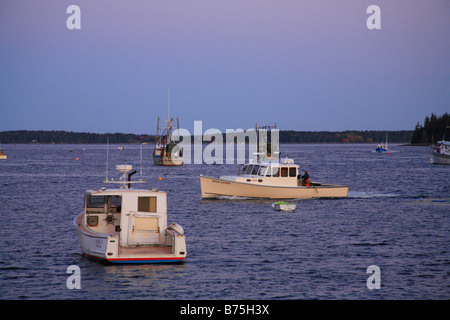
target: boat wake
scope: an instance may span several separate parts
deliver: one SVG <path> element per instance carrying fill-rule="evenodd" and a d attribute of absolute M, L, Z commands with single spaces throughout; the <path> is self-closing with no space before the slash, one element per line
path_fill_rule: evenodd
<path fill-rule="evenodd" d="M 414 203 L 423 204 L 444 204 L 450 205 L 450 198 L 446 199 L 425 199 L 415 200 Z"/>
<path fill-rule="evenodd" d="M 378 198 L 394 198 L 403 196 L 401 194 L 389 193 L 370 192 L 369 190 L 368 192 L 362 191 L 349 191 L 348 198 L 359 199 Z"/>
<path fill-rule="evenodd" d="M 223 200 L 242 200 L 255 199 L 250 197 L 233 196 L 229 196 L 223 195 L 225 196 L 218 196 L 214 199 Z"/>

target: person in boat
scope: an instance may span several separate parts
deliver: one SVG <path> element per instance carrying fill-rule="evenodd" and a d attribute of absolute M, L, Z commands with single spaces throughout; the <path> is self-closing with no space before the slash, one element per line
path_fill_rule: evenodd
<path fill-rule="evenodd" d="M 310 178 L 307 170 L 304 171 L 305 174 L 301 177 L 304 185 L 306 186 L 310 186 Z"/>

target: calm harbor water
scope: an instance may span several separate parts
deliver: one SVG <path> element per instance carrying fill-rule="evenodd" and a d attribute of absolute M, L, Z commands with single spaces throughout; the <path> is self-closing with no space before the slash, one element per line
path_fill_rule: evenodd
<path fill-rule="evenodd" d="M 313 181 L 349 185 L 349 197 L 345 199 L 296 200 L 296 212 L 275 212 L 271 207 L 272 200 L 241 200 L 237 199 L 201 200 L 199 174 L 218 176 L 235 173 L 238 165 L 187 165 L 175 168 L 154 167 L 151 155 L 154 146 L 143 145 L 143 174 L 148 189 L 154 187 L 168 192 L 168 223 L 177 222 L 185 228 L 188 254 L 184 264 L 168 265 L 107 265 L 89 260 L 82 256 L 72 221 L 83 208 L 83 196 L 86 189 L 102 187 L 106 164 L 106 145 L 3 145 L 9 159 L 0 161 L 0 299 L 166 299 L 170 300 L 205 299 L 450 299 L 450 256 L 449 251 L 450 203 L 436 201 L 450 198 L 450 166 L 431 165 L 429 147 L 390 146 L 391 154 L 375 154 L 373 145 L 347 144 L 323 144 L 309 145 L 281 144 L 282 153 L 294 159 L 309 171 Z M 140 170 L 140 145 L 125 145 L 123 152 L 110 145 L 110 177 L 114 176 L 113 165 L 122 164 L 124 159 Z M 369 275 L 366 271 L 371 264 L 379 266 L 381 273 L 381 289 L 368 290 L 366 283 Z M 81 271 L 81 289 L 67 289 L 67 267 L 77 265 Z"/>

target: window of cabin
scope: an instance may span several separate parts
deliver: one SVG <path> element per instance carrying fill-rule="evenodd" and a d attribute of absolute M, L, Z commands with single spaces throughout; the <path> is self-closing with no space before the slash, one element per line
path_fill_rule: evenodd
<path fill-rule="evenodd" d="M 261 166 L 259 173 L 259 175 L 263 176 L 265 175 L 267 170 L 267 166 Z"/>
<path fill-rule="evenodd" d="M 86 203 L 86 208 L 88 212 L 93 212 L 102 213 L 106 212 L 105 210 L 116 212 L 121 212 L 122 199 L 121 196 L 103 196 L 97 195 L 87 194 L 85 199 Z"/>
<path fill-rule="evenodd" d="M 86 208 L 86 212 L 95 213 L 104 213 L 108 203 L 108 197 L 106 196 L 101 196 L 89 194 L 87 194 L 85 198 Z"/>
<path fill-rule="evenodd" d="M 241 172 L 242 174 L 246 174 L 246 172 L 248 165 L 244 165 Z"/>
<path fill-rule="evenodd" d="M 121 208 L 122 200 L 121 196 L 110 196 L 110 205 L 111 209 L 115 210 L 115 212 L 121 212 Z"/>
<path fill-rule="evenodd" d="M 275 177 L 279 177 L 279 167 L 272 167 L 272 176 Z"/>
<path fill-rule="evenodd" d="M 288 168 L 286 167 L 282 167 L 281 170 L 281 177 L 288 177 Z"/>
<path fill-rule="evenodd" d="M 157 212 L 157 198 L 155 197 L 138 197 L 138 211 L 143 212 Z"/>
<path fill-rule="evenodd" d="M 259 165 L 254 165 L 253 169 L 251 174 L 254 175 L 258 175 L 258 174 L 260 167 Z"/>
<path fill-rule="evenodd" d="M 254 165 L 250 165 L 247 167 L 246 174 L 249 175 L 250 175 L 253 169 Z"/>
<path fill-rule="evenodd" d="M 88 194 L 86 198 L 86 207 L 89 208 L 103 208 L 106 203 L 107 205 L 107 196 L 99 196 Z"/>
<path fill-rule="evenodd" d="M 297 175 L 297 171 L 295 167 L 290 167 L 289 170 L 289 177 L 296 177 Z"/>

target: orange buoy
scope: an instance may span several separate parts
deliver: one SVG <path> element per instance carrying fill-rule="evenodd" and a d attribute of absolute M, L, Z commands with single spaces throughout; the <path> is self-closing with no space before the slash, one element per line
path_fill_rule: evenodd
<path fill-rule="evenodd" d="M 162 177 L 159 177 L 158 180 L 161 181 L 162 179 Z"/>

